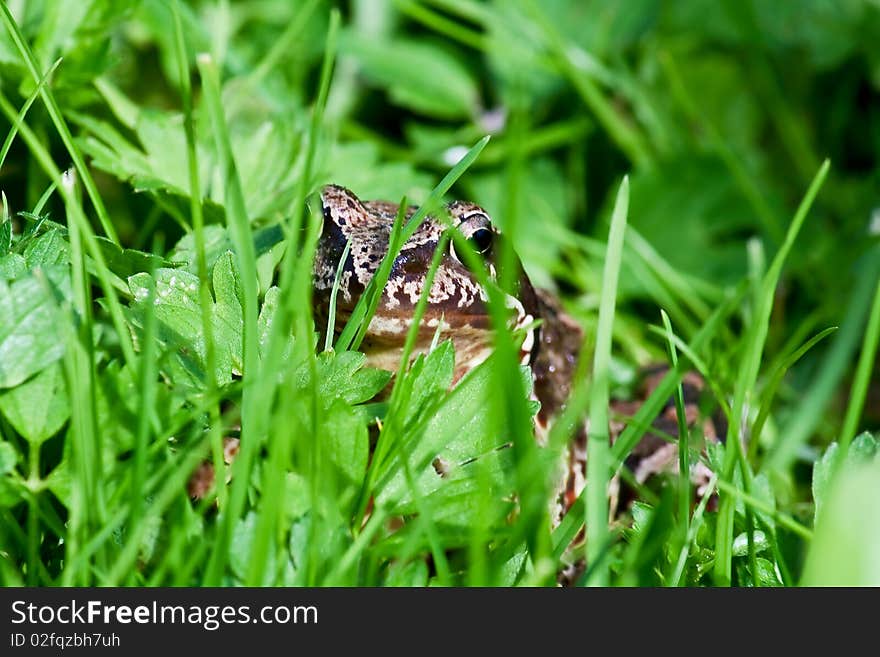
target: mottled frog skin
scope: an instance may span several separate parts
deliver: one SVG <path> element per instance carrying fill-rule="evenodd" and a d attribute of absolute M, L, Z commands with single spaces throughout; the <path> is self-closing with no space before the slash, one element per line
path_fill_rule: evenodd
<path fill-rule="evenodd" d="M 344 186 L 328 185 L 320 192 L 324 219 L 314 267 L 314 297 L 318 322 L 326 319 L 330 295 L 346 244 L 351 241 L 350 253 L 343 264 L 336 309 L 336 331 L 341 330 L 387 251 L 392 227 L 399 206 L 385 201 L 362 201 Z M 532 369 L 535 395 L 542 405 L 537 420 L 538 429 L 544 431 L 568 398 L 582 342 L 582 329 L 565 311 L 552 293 L 534 288 L 518 261 L 516 294 L 507 296 L 506 304 L 511 310 L 510 328 L 530 327 L 521 347 L 521 361 Z M 442 339 L 452 339 L 455 349 L 455 382 L 488 357 L 492 345 L 486 293 L 450 245 L 442 256 L 428 299 L 427 307 L 420 325 L 416 353 L 427 351 L 439 326 Z M 367 355 L 369 365 L 394 371 L 398 368 L 404 342 L 436 248 L 449 224 L 429 214 L 395 257 L 389 278 L 360 349 Z M 496 278 L 498 242 L 502 237 L 485 210 L 472 202 L 454 201 L 445 206 L 452 224 L 469 240 L 483 258 L 491 278 Z M 637 448 L 628 463 L 640 480 L 676 463 L 676 446 L 650 434 Z M 574 500 L 584 485 L 586 432 L 582 431 L 569 448 L 567 480 L 560 485 L 560 508 L 562 513 Z M 670 404 L 671 416 L 659 420 L 672 423 L 672 435 L 676 434 L 674 409 Z M 417 209 L 410 206 L 405 213 L 408 220 Z"/>
<path fill-rule="evenodd" d="M 319 314 L 328 302 L 340 258 L 348 241 L 352 240 L 350 253 L 343 266 L 337 303 L 337 326 L 343 326 L 386 253 L 398 205 L 380 201 L 360 201 L 352 192 L 340 186 L 328 185 L 322 191 L 324 225 L 316 253 L 314 289 Z M 529 330 L 522 345 L 522 360 L 534 373 L 536 393 L 546 417 L 552 416 L 567 397 L 582 339 L 580 326 L 561 311 L 560 305 L 551 294 L 535 289 L 517 262 L 519 271 L 517 292 L 505 300 L 513 315 L 510 325 L 513 330 L 534 324 L 534 320 L 542 319 L 540 327 Z M 426 350 L 442 321 L 441 338 L 453 340 L 456 354 L 456 381 L 490 354 L 491 335 L 486 293 L 450 246 L 440 261 L 419 331 L 418 350 Z M 390 275 L 362 347 L 372 365 L 396 371 L 406 333 L 411 325 L 413 312 L 424 287 L 426 273 L 447 223 L 428 215 L 394 260 Z M 497 246 L 501 235 L 484 209 L 473 203 L 455 200 L 446 206 L 452 223 L 482 256 L 490 276 L 495 279 Z M 408 207 L 405 218 L 409 219 L 418 208 Z"/>

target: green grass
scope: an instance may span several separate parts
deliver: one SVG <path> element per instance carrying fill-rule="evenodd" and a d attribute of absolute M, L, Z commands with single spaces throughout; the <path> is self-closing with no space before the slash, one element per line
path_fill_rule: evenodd
<path fill-rule="evenodd" d="M 0 7 L 0 132 L 0 192 L 0 582 L 4 585 L 492 585 L 553 585 L 562 566 L 587 559 L 579 584 L 692 586 L 717 585 L 877 584 L 878 431 L 876 359 L 880 330 L 880 261 L 874 216 L 880 167 L 877 104 L 853 101 L 880 94 L 868 71 L 880 52 L 880 8 L 858 2 L 831 16 L 822 2 L 801 2 L 799 19 L 824 28 L 792 34 L 786 7 L 749 2 L 720 12 L 698 0 L 683 3 L 407 1 L 330 3 L 87 0 L 83 3 L 9 0 Z M 359 350 L 392 261 L 387 258 L 339 337 L 316 333 L 312 312 L 311 265 L 322 221 L 316 191 L 327 182 L 343 184 L 365 199 L 407 200 L 421 208 L 408 222 L 398 216 L 391 253 L 445 200 L 462 197 L 482 204 L 504 232 L 497 283 L 461 235 L 446 237 L 488 291 L 494 356 L 451 389 L 454 350 L 439 335 L 430 354 L 403 360 L 394 374 L 369 368 Z M 538 286 L 555 288 L 586 334 L 570 396 L 541 447 L 534 440 L 530 376 L 518 362 L 519 336 L 507 330 L 503 291 L 514 289 L 517 256 Z M 671 475 L 638 487 L 638 499 L 607 524 L 609 481 L 633 481 L 624 461 L 670 398 L 683 405 L 682 376 L 692 368 L 707 380 L 700 410 L 725 418 L 726 442 L 702 448 L 702 426 L 675 429 L 683 468 L 702 460 L 714 473 L 705 496 Z M 563 448 L 589 417 L 588 486 L 558 527 L 550 521 L 550 498 Z M 671 369 L 611 445 L 606 431 L 610 399 L 632 396 L 637 368 L 659 361 Z M 217 480 L 203 500 L 189 499 L 187 481 L 204 461 L 213 462 Z M 223 463 L 224 438 L 241 439 L 233 466 Z"/>

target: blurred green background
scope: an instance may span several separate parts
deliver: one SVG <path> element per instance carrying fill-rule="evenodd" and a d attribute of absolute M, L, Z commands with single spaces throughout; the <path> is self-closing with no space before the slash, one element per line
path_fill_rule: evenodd
<path fill-rule="evenodd" d="M 452 193 L 484 205 L 503 227 L 512 194 L 519 209 L 518 250 L 535 280 L 583 295 L 589 308 L 597 283 L 578 263 L 573 233 L 604 239 L 609 193 L 627 172 L 632 184 L 630 222 L 661 256 L 711 296 L 747 274 L 747 241 L 756 237 L 768 260 L 778 247 L 799 198 L 824 158 L 831 159 L 831 174 L 788 261 L 769 340 L 771 350 L 793 334 L 851 321 L 860 326 L 867 307 L 867 280 L 878 273 L 877 236 L 880 231 L 880 4 L 874 0 L 723 1 L 595 0 L 476 2 L 469 0 L 361 0 L 343 4 L 343 29 L 327 117 L 328 148 L 321 150 L 319 181 L 346 184 L 363 198 L 422 199 L 436 180 L 483 134 L 494 135 L 489 147 Z M 175 119 L 180 105 L 169 5 L 163 0 L 10 0 L 12 8 L 44 71 L 62 56 L 51 85 L 82 146 L 102 171 L 101 190 L 124 244 L 148 249 L 157 230 L 169 246 L 182 234 L 182 190 L 187 188 L 183 133 Z M 296 177 L 331 3 L 319 1 L 184 2 L 184 24 L 191 51 L 210 51 L 223 66 L 226 108 L 251 216 L 267 224 L 284 215 Z M 33 207 L 49 181 L 18 139 L 0 180 L 13 208 Z M 6 33 L 0 39 L 2 91 L 17 108 L 35 87 Z M 39 102 L 31 108 L 27 122 L 63 163 L 65 153 Z M 814 351 L 795 371 L 793 390 L 805 395 L 831 342 Z M 625 270 L 620 295 L 636 308 L 651 295 L 636 273 Z M 824 390 L 837 389 L 852 358 L 855 341 L 850 346 Z M 877 424 L 880 393 L 873 389 L 868 417 Z M 807 433 L 823 426 L 814 403 Z M 516 181 L 510 181 L 509 160 L 523 161 Z M 646 356 L 637 345 L 627 348 L 637 358 Z M 211 176 L 204 175 L 205 194 L 211 195 Z M 825 393 L 820 407 L 836 400 Z"/>
<path fill-rule="evenodd" d="M 802 194 L 826 157 L 832 168 L 789 257 L 776 297 L 765 357 L 771 360 L 828 326 L 841 327 L 798 362 L 785 380 L 760 447 L 784 474 L 793 461 L 795 476 L 774 491 L 794 515 L 810 516 L 809 471 L 823 446 L 837 437 L 880 264 L 880 3 L 876 0 L 626 0 L 497 0 L 359 0 L 337 4 L 316 0 L 215 0 L 181 3 L 189 55 L 209 51 L 222 66 L 224 103 L 249 215 L 257 228 L 286 218 L 300 176 L 331 6 L 341 7 L 343 23 L 313 189 L 326 181 L 346 185 L 363 198 L 420 201 L 465 151 L 486 133 L 493 140 L 449 195 L 482 204 L 503 228 L 515 218 L 517 249 L 534 281 L 559 290 L 588 329 L 595 318 L 608 213 L 620 180 L 628 173 L 631 184 L 629 255 L 624 258 L 615 338 L 622 369 L 663 356 L 663 345 L 647 333 L 666 297 L 638 265 L 657 253 L 695 298 L 677 301 L 698 311 L 669 314 L 686 338 L 698 328 L 701 307 L 714 307 L 737 282 L 756 277 L 777 252 Z M 170 247 L 186 233 L 188 179 L 172 16 L 166 0 L 7 0 L 44 73 L 61 57 L 50 84 L 78 143 L 97 172 L 100 191 L 123 245 L 148 251 L 158 242 Z M 15 141 L 0 176 L 11 209 L 34 208 L 50 182 L 26 142 L 43 143 L 61 168 L 70 159 L 41 101 L 26 115 L 30 133 Z M 224 211 L 207 111 L 198 103 L 199 79 L 192 67 L 203 186 L 209 223 L 221 220 Z M 36 88 L 5 30 L 0 35 L 0 93 L 17 111 Z M 740 363 L 735 322 L 708 357 L 720 389 L 729 391 Z M 880 383 L 874 375 L 859 430 L 880 428 Z M 47 206 L 56 220 L 64 215 L 60 199 L 53 197 Z M 784 454 L 773 450 L 779 435 L 786 435 Z M 2 134 L 11 127 L 7 116 L 0 118 Z M 736 321 L 749 323 L 748 308 Z"/>

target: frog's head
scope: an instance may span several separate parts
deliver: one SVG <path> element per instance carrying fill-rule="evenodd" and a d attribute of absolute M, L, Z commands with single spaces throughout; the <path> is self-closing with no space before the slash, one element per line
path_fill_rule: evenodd
<path fill-rule="evenodd" d="M 343 264 L 336 304 L 336 331 L 341 330 L 388 250 L 391 229 L 398 210 L 398 205 L 380 201 L 361 201 L 350 191 L 335 184 L 322 189 L 323 230 L 318 244 L 314 270 L 316 317 L 326 322 L 326 311 L 338 266 L 347 242 L 351 242 L 350 253 Z M 426 310 L 420 324 L 416 353 L 426 351 L 439 327 L 441 339 L 452 338 L 456 352 L 456 381 L 490 354 L 490 319 L 487 306 L 488 295 L 468 268 L 461 262 L 451 242 L 442 257 L 429 294 Z M 404 245 L 395 259 L 386 285 L 361 347 L 373 366 L 396 371 L 403 345 L 435 251 L 448 224 L 429 214 Z M 491 279 L 496 276 L 499 232 L 485 211 L 474 203 L 455 201 L 446 206 L 453 227 L 468 239 L 484 260 Z M 507 298 L 507 306 L 512 310 L 510 325 L 514 329 L 530 324 L 537 315 L 535 293 L 525 275 L 521 273 L 518 294 Z M 528 363 L 535 343 L 534 330 L 530 330 L 522 345 L 522 361 Z M 407 220 L 417 209 L 410 206 L 406 213 Z"/>

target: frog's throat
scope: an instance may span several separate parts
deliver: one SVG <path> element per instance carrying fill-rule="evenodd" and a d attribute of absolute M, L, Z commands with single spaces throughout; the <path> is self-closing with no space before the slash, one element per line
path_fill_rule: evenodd
<path fill-rule="evenodd" d="M 487 359 L 493 351 L 493 333 L 489 317 L 484 315 L 475 316 L 423 317 L 411 358 L 428 353 L 433 345 L 446 340 L 452 340 L 455 353 L 455 368 L 454 383 Z M 405 341 L 413 321 L 412 317 L 396 315 L 378 314 L 372 318 L 361 347 L 371 366 L 396 372 L 399 367 Z M 519 356 L 522 365 L 530 364 L 536 342 L 536 330 L 533 316 L 526 312 L 521 302 L 513 297 L 507 297 L 507 305 L 514 313 L 507 326 L 517 335 L 524 330 Z M 347 319 L 344 310 L 337 318 L 337 327 L 341 327 Z"/>

